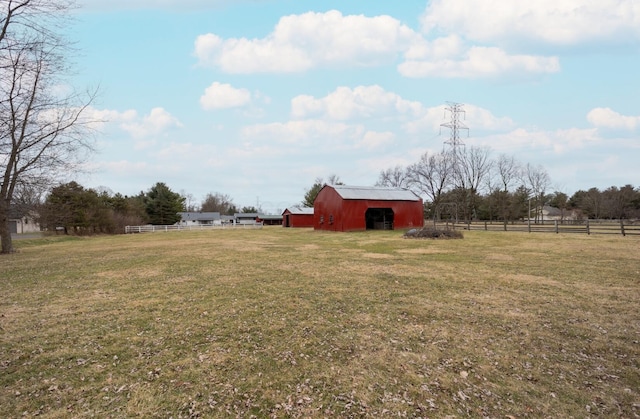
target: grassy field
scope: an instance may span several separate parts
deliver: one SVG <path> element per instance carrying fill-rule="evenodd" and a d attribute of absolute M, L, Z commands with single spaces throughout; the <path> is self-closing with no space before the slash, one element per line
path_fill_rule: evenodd
<path fill-rule="evenodd" d="M 638 417 L 640 413 L 640 238 L 634 237 L 481 232 L 467 231 L 463 240 L 409 240 L 398 231 L 333 233 L 265 226 L 262 230 L 157 233 L 89 238 L 56 237 L 16 241 L 19 253 L 0 257 L 0 417 L 349 417 Z"/>

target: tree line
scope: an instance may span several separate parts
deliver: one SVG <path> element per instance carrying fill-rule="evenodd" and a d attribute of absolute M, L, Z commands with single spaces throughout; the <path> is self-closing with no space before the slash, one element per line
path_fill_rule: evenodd
<path fill-rule="evenodd" d="M 172 191 L 164 182 L 158 182 L 145 192 L 130 196 L 114 193 L 105 188 L 96 189 L 86 188 L 73 181 L 53 187 L 42 200 L 37 197 L 33 199 L 23 199 L 14 206 L 17 217 L 32 213 L 42 229 L 49 231 L 58 231 L 67 234 L 115 234 L 124 232 L 124 227 L 130 225 L 172 225 L 181 220 L 180 212 L 190 211 L 205 212 L 217 212 L 227 215 L 232 215 L 238 212 L 249 213 L 260 212 L 257 208 L 249 206 L 238 209 L 229 196 L 221 193 L 208 193 L 199 206 L 188 203 L 192 196 Z"/>
<path fill-rule="evenodd" d="M 640 189 L 632 185 L 612 186 L 602 191 L 595 187 L 577 191 L 570 196 L 565 192 L 553 190 L 551 179 L 544 167 L 521 163 L 512 156 L 501 154 L 495 160 L 491 156 L 491 150 L 487 147 L 462 147 L 456 150 L 444 150 L 438 153 L 425 152 L 418 161 L 405 167 L 398 166 L 381 171 L 375 185 L 410 189 L 425 200 L 425 217 L 429 219 L 490 220 L 513 221 L 530 218 L 537 222 L 541 216 L 541 208 L 548 206 L 557 208 L 563 217 L 573 211 L 578 219 L 621 219 L 640 218 Z"/>
<path fill-rule="evenodd" d="M 450 157 L 443 153 L 436 154 L 424 153 L 418 162 L 404 168 L 399 166 L 381 171 L 376 186 L 398 187 L 414 190 L 417 194 L 429 196 L 425 201 L 425 219 L 493 220 L 512 221 L 526 219 L 529 213 L 536 223 L 539 211 L 530 211 L 540 205 L 549 205 L 567 214 L 571 211 L 577 212 L 579 219 L 624 219 L 640 217 L 640 189 L 629 185 L 618 187 L 613 186 L 602 191 L 597 188 L 576 191 L 571 197 L 562 192 L 546 192 L 548 177 L 543 168 L 517 164 L 515 159 L 502 156 L 493 162 L 486 156 L 488 170 L 466 169 L 464 173 L 485 173 L 474 181 L 478 188 L 466 188 L 455 183 L 454 168 L 445 166 Z M 228 194 L 209 192 L 198 206 L 192 203 L 193 197 L 189 194 L 173 192 L 164 182 L 158 182 L 145 192 L 130 196 L 114 193 L 106 188 L 86 188 L 73 181 L 53 187 L 43 199 L 34 191 L 26 194 L 24 189 L 15 198 L 13 208 L 15 218 L 34 213 L 36 220 L 44 230 L 62 232 L 66 234 L 122 234 L 126 225 L 171 225 L 181 220 L 179 212 L 189 211 L 202 212 L 216 212 L 227 215 L 238 213 L 258 213 L 260 209 L 246 206 L 239 209 Z M 304 206 L 311 206 L 319 190 L 327 183 L 334 185 L 344 184 L 337 175 L 330 175 L 325 183 L 321 177 L 307 190 L 301 203 Z M 475 162 L 485 161 L 476 155 Z"/>

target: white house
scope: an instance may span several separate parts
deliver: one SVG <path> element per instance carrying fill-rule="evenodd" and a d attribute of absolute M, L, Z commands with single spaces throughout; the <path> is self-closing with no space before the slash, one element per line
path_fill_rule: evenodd
<path fill-rule="evenodd" d="M 256 224 L 258 223 L 259 215 L 258 213 L 236 213 L 234 214 L 235 222 L 238 224 Z"/>
<path fill-rule="evenodd" d="M 572 221 L 577 219 L 577 215 L 575 211 L 571 210 L 564 210 L 550 206 L 546 205 L 542 207 L 541 215 L 541 219 L 548 221 Z"/>
<path fill-rule="evenodd" d="M 181 212 L 177 213 L 181 216 L 181 220 L 175 224 L 186 226 L 215 225 L 222 225 L 222 220 L 221 216 L 219 212 Z"/>

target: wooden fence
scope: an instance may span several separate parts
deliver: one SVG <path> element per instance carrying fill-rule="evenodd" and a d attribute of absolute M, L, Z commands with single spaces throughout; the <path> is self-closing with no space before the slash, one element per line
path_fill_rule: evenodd
<path fill-rule="evenodd" d="M 436 227 L 441 228 L 448 228 L 460 230 L 508 231 L 516 231 L 534 233 L 540 232 L 545 233 L 556 233 L 601 234 L 614 234 L 626 236 L 640 236 L 640 221 L 634 221 L 622 220 L 618 221 L 604 220 L 587 220 L 580 222 L 563 223 L 558 221 L 545 221 L 544 223 L 512 222 L 470 222 L 466 221 L 460 222 L 439 222 L 435 223 Z"/>
<path fill-rule="evenodd" d="M 231 229 L 260 229 L 264 226 L 262 222 L 257 222 L 255 223 L 247 223 L 221 224 L 215 225 L 211 224 L 205 225 L 206 224 L 196 225 L 154 225 L 132 226 L 125 226 L 125 234 L 138 233 L 157 232 L 180 231 L 214 230 Z"/>

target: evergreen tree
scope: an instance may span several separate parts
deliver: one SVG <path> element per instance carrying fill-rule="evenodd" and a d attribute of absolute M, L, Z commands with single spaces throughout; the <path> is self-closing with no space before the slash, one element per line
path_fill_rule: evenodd
<path fill-rule="evenodd" d="M 315 199 L 319 192 L 325 185 L 322 178 L 317 178 L 312 186 L 307 190 L 305 194 L 304 199 L 300 204 L 304 207 L 313 207 Z"/>
<path fill-rule="evenodd" d="M 86 232 L 93 227 L 92 222 L 94 221 L 93 212 L 98 205 L 99 198 L 96 192 L 91 189 L 86 189 L 76 182 L 71 182 L 57 186 L 52 189 L 40 210 L 41 216 L 40 223 L 51 231 L 60 228 L 64 229 L 65 235 L 71 232 L 80 233 Z"/>
<path fill-rule="evenodd" d="M 185 198 L 178 193 L 173 192 L 166 184 L 158 181 L 145 195 L 144 200 L 146 212 L 149 218 L 150 223 L 156 225 L 172 225 L 179 221 L 181 218 L 178 212 L 184 211 L 184 206 Z"/>

